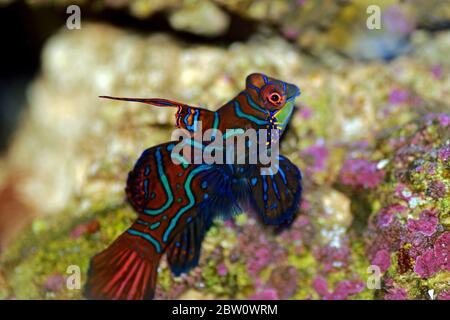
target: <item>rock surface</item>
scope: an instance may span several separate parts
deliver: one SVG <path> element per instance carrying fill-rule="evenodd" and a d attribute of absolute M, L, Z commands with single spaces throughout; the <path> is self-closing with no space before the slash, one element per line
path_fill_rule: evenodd
<path fill-rule="evenodd" d="M 304 171 L 304 196 L 299 216 L 292 227 L 278 235 L 246 215 L 239 215 L 235 221 L 218 221 L 208 234 L 204 243 L 200 265 L 186 276 L 173 278 L 163 260 L 157 288 L 157 298 L 374 299 L 430 299 L 429 290 L 433 290 L 433 299 L 449 299 L 449 265 L 450 119 L 448 103 L 450 88 L 449 70 L 450 32 L 433 34 L 417 31 L 411 35 L 411 53 L 387 63 L 377 61 L 361 63 L 326 54 L 319 61 L 299 52 L 295 45 L 278 36 L 264 37 L 257 35 L 246 41 L 223 46 L 188 44 L 163 34 L 156 34 L 145 37 L 101 24 L 86 24 L 76 33 L 64 29 L 49 40 L 42 54 L 42 71 L 29 90 L 29 110 L 6 158 L 1 161 L 3 184 L 13 179 L 16 197 L 38 217 L 7 246 L 0 263 L 0 298 L 82 298 L 81 291 L 66 289 L 67 268 L 72 265 L 79 266 L 84 284 L 89 258 L 104 248 L 131 223 L 135 215 L 124 200 L 123 190 L 127 173 L 143 149 L 168 140 L 174 123 L 174 111 L 98 99 L 97 95 L 163 97 L 216 109 L 243 88 L 246 74 L 258 71 L 298 84 L 302 90 L 299 105 L 282 145 L 282 152 Z M 372 264 L 380 269 L 380 289 L 370 289 L 366 284 L 374 279 L 368 269 Z"/>
<path fill-rule="evenodd" d="M 325 50 L 342 53 L 361 59 L 390 58 L 409 51 L 408 37 L 418 27 L 432 30 L 439 29 L 450 17 L 450 4 L 445 0 L 422 1 L 418 0 L 386 0 L 377 2 L 365 0 L 329 0 L 319 1 L 297 0 L 100 0 L 93 2 L 82 0 L 71 1 L 65 0 L 40 0 L 28 2 L 30 6 L 59 6 L 63 7 L 74 4 L 81 6 L 82 10 L 100 12 L 107 10 L 122 10 L 141 20 L 150 19 L 156 14 L 164 15 L 173 29 L 208 37 L 225 35 L 229 30 L 229 22 L 234 16 L 254 22 L 263 29 L 273 25 L 278 35 L 290 40 L 300 47 L 318 56 Z M 373 30 L 367 29 L 367 20 L 375 11 L 380 13 L 380 28 Z M 15 0 L 4 0 L 7 4 Z"/>

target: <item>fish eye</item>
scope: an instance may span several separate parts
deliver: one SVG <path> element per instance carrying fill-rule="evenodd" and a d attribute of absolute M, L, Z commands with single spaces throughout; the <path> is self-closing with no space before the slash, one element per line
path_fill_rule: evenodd
<path fill-rule="evenodd" d="M 269 101 L 273 104 L 279 104 L 281 102 L 281 98 L 280 94 L 279 94 L 276 92 L 272 92 L 269 96 Z"/>

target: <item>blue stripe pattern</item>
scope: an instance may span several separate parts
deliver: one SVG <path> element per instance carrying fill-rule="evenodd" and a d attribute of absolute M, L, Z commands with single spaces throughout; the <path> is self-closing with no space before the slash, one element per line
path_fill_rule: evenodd
<path fill-rule="evenodd" d="M 262 108 L 257 104 L 253 100 L 248 92 L 243 92 L 246 98 L 247 102 L 250 106 L 256 110 L 257 110 L 263 113 L 267 113 L 269 111 Z"/>
<path fill-rule="evenodd" d="M 159 242 L 154 238 L 150 235 L 136 230 L 134 229 L 128 229 L 127 232 L 128 233 L 132 235 L 140 237 L 150 242 L 154 247 L 157 252 L 157 253 L 161 253 L 161 246 Z"/>
<path fill-rule="evenodd" d="M 144 181 L 144 188 L 145 198 L 148 199 L 148 187 L 149 181 L 150 180 L 146 179 Z"/>
<path fill-rule="evenodd" d="M 156 155 L 158 174 L 159 172 L 160 179 L 164 187 L 165 191 L 167 195 L 167 201 L 163 206 L 158 209 L 146 209 L 143 211 L 145 214 L 152 215 L 157 215 L 163 212 L 169 208 L 173 201 L 173 195 L 166 175 L 165 174 L 163 167 L 161 151 L 159 146 L 156 151 Z"/>
<path fill-rule="evenodd" d="M 255 117 L 246 113 L 245 113 L 241 110 L 239 102 L 236 99 L 234 102 L 233 100 L 236 115 L 241 118 L 244 118 L 253 122 L 259 125 L 266 125 L 269 123 L 265 120 L 262 120 Z"/>
<path fill-rule="evenodd" d="M 178 211 L 176 215 L 171 219 L 169 225 L 165 231 L 163 237 L 163 242 L 167 242 L 170 234 L 177 224 L 182 215 L 187 211 L 192 208 L 195 204 L 195 199 L 190 186 L 192 179 L 199 173 L 206 170 L 210 169 L 211 165 L 201 165 L 190 172 L 188 176 L 184 185 L 185 190 L 188 198 L 189 199 L 189 203 Z"/>

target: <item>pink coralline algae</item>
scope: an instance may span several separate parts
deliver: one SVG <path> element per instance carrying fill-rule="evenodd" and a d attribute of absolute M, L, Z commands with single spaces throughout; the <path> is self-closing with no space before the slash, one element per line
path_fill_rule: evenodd
<path fill-rule="evenodd" d="M 302 199 L 302 201 L 300 207 L 303 211 L 307 211 L 307 210 L 311 209 L 312 206 L 311 206 L 310 202 L 306 199 Z M 296 222 L 298 220 L 297 218 Z"/>
<path fill-rule="evenodd" d="M 395 222 L 389 228 L 383 229 L 377 229 L 373 230 L 373 241 L 371 241 L 367 247 L 367 253 L 370 260 L 375 259 L 376 254 L 381 250 L 385 250 L 389 252 L 393 252 L 400 249 L 400 243 L 399 234 L 401 231 L 399 227 L 401 223 Z"/>
<path fill-rule="evenodd" d="M 333 300 L 334 299 L 346 299 L 350 296 L 358 293 L 363 291 L 365 287 L 365 283 L 362 281 L 358 281 L 344 280 L 339 282 L 331 296 Z"/>
<path fill-rule="evenodd" d="M 426 195 L 431 197 L 436 200 L 444 198 L 447 192 L 447 188 L 445 184 L 443 182 L 439 181 L 434 181 L 430 183 L 426 191 Z"/>
<path fill-rule="evenodd" d="M 176 299 L 186 291 L 187 286 L 185 281 L 181 282 L 183 283 L 173 283 L 171 286 L 170 291 L 164 291 L 158 284 L 156 287 L 155 295 L 154 299 L 157 300 L 172 300 Z M 191 286 L 193 285 L 188 285 Z"/>
<path fill-rule="evenodd" d="M 436 258 L 441 265 L 441 267 L 447 271 L 450 271 L 450 232 L 444 232 L 437 240 L 435 243 L 434 248 L 434 254 Z"/>
<path fill-rule="evenodd" d="M 284 37 L 290 40 L 294 40 L 299 37 L 299 32 L 295 29 L 286 27 L 288 28 L 282 28 L 282 33 Z"/>
<path fill-rule="evenodd" d="M 450 232 L 445 232 L 437 239 L 434 245 L 434 248 L 425 250 L 421 255 L 417 257 L 415 265 L 414 270 L 417 274 L 423 278 L 428 278 L 432 276 L 438 271 L 443 270 L 450 271 Z"/>
<path fill-rule="evenodd" d="M 347 243 L 343 243 L 340 247 L 326 246 L 319 248 L 315 248 L 314 253 L 316 260 L 320 262 L 322 266 L 322 271 L 327 273 L 330 272 L 335 272 L 339 270 L 348 266 L 351 254 L 350 255 L 351 251 Z"/>
<path fill-rule="evenodd" d="M 278 300 L 279 298 L 276 290 L 272 289 L 265 289 L 259 292 L 248 298 L 251 300 Z"/>
<path fill-rule="evenodd" d="M 339 177 L 341 183 L 354 187 L 362 187 L 368 189 L 376 188 L 375 187 L 380 184 L 384 177 L 384 173 L 383 170 L 377 170 L 377 163 L 373 162 L 363 159 L 350 159 L 345 161 L 341 169 Z"/>
<path fill-rule="evenodd" d="M 382 227 L 386 227 L 391 224 L 396 214 L 402 214 L 406 209 L 407 208 L 401 205 L 392 205 L 381 209 L 378 214 L 377 217 L 377 222 L 378 226 Z"/>
<path fill-rule="evenodd" d="M 400 199 L 404 200 L 408 202 L 414 198 L 420 198 L 420 195 L 412 192 L 407 186 L 401 183 L 398 183 L 395 188 L 394 193 L 395 196 L 399 199 Z"/>
<path fill-rule="evenodd" d="M 440 300 L 450 300 L 450 290 L 446 289 L 444 290 L 443 290 L 438 294 L 437 299 Z"/>
<path fill-rule="evenodd" d="M 436 80 L 440 80 L 442 77 L 442 66 L 439 64 L 435 64 L 437 65 L 433 65 L 431 69 L 431 72 L 433 76 Z"/>
<path fill-rule="evenodd" d="M 441 125 L 441 126 L 445 127 L 450 125 L 450 115 L 448 114 L 439 114 L 438 117 L 439 121 Z"/>
<path fill-rule="evenodd" d="M 216 267 L 217 273 L 221 276 L 225 276 L 228 272 L 228 270 L 225 264 L 221 263 L 218 266 L 217 264 L 217 269 Z"/>
<path fill-rule="evenodd" d="M 412 258 L 416 258 L 421 255 L 427 250 L 432 248 L 434 242 L 433 238 L 424 234 L 420 232 L 413 232 L 405 231 L 401 236 L 403 243 L 409 247 L 408 251 L 408 255 Z"/>
<path fill-rule="evenodd" d="M 439 149 L 438 153 L 438 157 L 441 161 L 445 162 L 449 160 L 450 160 L 450 146 L 447 145 Z"/>
<path fill-rule="evenodd" d="M 274 262 L 281 263 L 287 259 L 286 250 L 275 242 L 268 240 L 267 233 L 261 231 L 262 227 L 258 224 L 247 225 L 244 233 L 238 226 L 238 238 L 239 244 L 237 253 L 241 256 L 246 257 L 246 263 L 248 274 L 254 277 L 262 270 Z"/>
<path fill-rule="evenodd" d="M 436 212 L 430 210 L 426 210 L 421 212 L 418 220 L 408 219 L 407 225 L 410 232 L 419 232 L 425 235 L 430 236 L 436 232 L 436 228 L 438 224 L 438 218 Z"/>
<path fill-rule="evenodd" d="M 48 276 L 45 282 L 45 287 L 48 291 L 57 292 L 61 291 L 63 289 L 65 281 L 65 278 L 60 274 L 54 274 L 49 276 Z"/>
<path fill-rule="evenodd" d="M 323 142 L 319 142 L 315 144 L 304 149 L 303 152 L 306 156 L 311 158 L 313 163 L 313 165 L 312 166 L 308 166 L 307 169 L 308 174 L 313 174 L 311 173 L 316 172 L 324 170 L 325 168 L 326 159 L 328 158 L 329 152 L 325 145 L 324 146 Z"/>
<path fill-rule="evenodd" d="M 271 254 L 268 248 L 261 247 L 263 248 L 259 248 L 255 251 L 253 256 L 249 257 L 248 261 L 247 262 L 247 268 L 250 274 L 255 275 L 269 264 L 270 260 Z"/>
<path fill-rule="evenodd" d="M 299 112 L 300 117 L 304 119 L 308 119 L 312 116 L 313 112 L 313 111 L 310 107 L 306 106 L 302 106 Z"/>
<path fill-rule="evenodd" d="M 384 299 L 387 300 L 407 300 L 408 298 L 406 289 L 402 288 L 392 288 L 388 290 L 388 292 L 384 295 Z"/>
<path fill-rule="evenodd" d="M 391 32 L 405 35 L 410 33 L 414 30 L 415 26 L 414 20 L 412 18 L 401 6 L 393 5 L 385 10 L 383 15 L 384 19 L 383 20 L 385 24 L 388 31 Z"/>
<path fill-rule="evenodd" d="M 415 272 L 423 278 L 428 278 L 432 276 L 434 274 L 439 271 L 440 267 L 440 265 L 438 261 L 437 261 L 433 250 L 429 249 L 417 258 L 416 263 L 414 269 Z"/>
<path fill-rule="evenodd" d="M 391 263 L 391 258 L 390 253 L 386 250 L 379 250 L 375 255 L 371 262 L 373 266 L 374 265 L 375 265 L 379 267 L 381 272 L 385 272 L 390 267 Z"/>
<path fill-rule="evenodd" d="M 369 229 L 367 232 L 367 237 L 372 240 L 368 242 L 367 251 L 370 260 L 372 261 L 380 250 L 385 250 L 389 252 L 393 252 L 399 250 L 401 246 L 406 227 L 395 216 L 394 210 L 395 206 L 389 206 L 380 210 L 369 225 Z"/>
<path fill-rule="evenodd" d="M 447 297 L 448 293 L 441 293 L 448 282 L 444 274 L 450 270 L 450 233 L 447 229 L 449 189 L 447 175 L 450 156 L 450 146 L 447 142 L 450 136 L 448 116 L 441 114 L 429 114 L 416 122 L 412 122 L 405 128 L 387 134 L 376 147 L 379 153 L 367 158 L 368 150 L 357 149 L 352 154 L 362 154 L 366 160 L 347 160 L 341 168 L 340 183 L 354 186 L 363 186 L 362 176 L 367 172 L 376 174 L 375 159 L 385 159 L 389 161 L 379 185 L 364 192 L 355 188 L 343 190 L 352 194 L 358 193 L 365 200 L 372 205 L 372 211 L 365 230 L 365 251 L 371 264 L 379 266 L 384 277 L 393 279 L 388 283 L 383 281 L 384 299 L 430 299 L 428 290 L 416 290 L 420 288 L 433 289 L 437 297 Z M 407 102 L 407 93 L 392 96 L 394 102 Z M 365 203 L 361 201 L 360 205 L 364 208 Z"/>
<path fill-rule="evenodd" d="M 385 227 L 389 225 L 393 220 L 394 219 L 394 215 L 391 211 L 385 210 L 384 210 L 380 212 L 377 218 L 378 218 L 378 225 L 381 227 Z"/>
<path fill-rule="evenodd" d="M 433 123 L 432 122 L 437 120 L 437 122 L 441 125 L 439 126 L 445 127 L 450 126 L 450 114 L 446 113 L 432 113 L 425 116 L 424 119 L 429 121 L 429 123 Z"/>
<path fill-rule="evenodd" d="M 350 280 L 342 280 L 336 285 L 334 290 L 330 292 L 328 289 L 328 285 L 326 280 L 322 277 L 316 277 L 313 282 L 313 286 L 316 291 L 322 299 L 327 300 L 346 300 L 350 296 L 358 293 L 364 290 L 366 284 L 362 281 Z"/>
<path fill-rule="evenodd" d="M 295 245 L 295 250 L 297 254 L 301 254 L 301 252 L 306 248 L 301 244 L 311 244 L 311 240 L 314 236 L 314 231 L 310 221 L 308 217 L 304 215 L 300 215 L 300 216 L 296 218 L 292 225 L 289 229 L 285 230 L 281 233 L 280 238 L 287 244 L 291 244 Z"/>
<path fill-rule="evenodd" d="M 233 219 L 228 219 L 224 220 L 224 226 L 228 228 L 233 228 L 235 225 L 235 223 Z"/>
<path fill-rule="evenodd" d="M 397 89 L 392 89 L 389 95 L 389 102 L 392 104 L 400 104 L 407 103 L 410 99 L 410 92 L 406 90 L 395 88 Z"/>
<path fill-rule="evenodd" d="M 324 278 L 320 277 L 316 277 L 313 282 L 313 286 L 317 293 L 322 297 L 323 297 L 329 294 L 328 289 L 328 285 L 327 281 Z"/>

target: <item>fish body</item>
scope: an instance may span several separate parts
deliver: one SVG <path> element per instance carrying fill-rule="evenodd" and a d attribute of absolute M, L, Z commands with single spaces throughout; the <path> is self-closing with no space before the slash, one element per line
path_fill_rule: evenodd
<path fill-rule="evenodd" d="M 199 263 L 202 240 L 216 217 L 229 217 L 244 211 L 254 211 L 266 225 L 287 226 L 294 220 L 301 196 L 301 171 L 285 157 L 277 154 L 276 172 L 266 175 L 262 173 L 263 163 L 223 163 L 189 162 L 185 160 L 185 151 L 194 149 L 205 150 L 213 142 L 194 139 L 196 135 L 209 131 L 241 133 L 251 128 L 261 133 L 261 129 L 274 129 L 281 137 L 292 115 L 295 99 L 300 93 L 299 89 L 294 85 L 259 74 L 252 74 L 247 77 L 245 89 L 215 112 L 165 99 L 147 99 L 104 97 L 119 100 L 139 102 L 162 107 L 177 107 L 176 126 L 186 132 L 188 139 L 181 156 L 174 162 L 174 151 L 180 141 L 172 141 L 145 150 L 128 176 L 126 191 L 129 202 L 138 214 L 136 221 L 105 250 L 92 258 L 85 288 L 86 297 L 96 299 L 151 299 L 154 295 L 159 261 L 163 254 L 167 254 L 168 263 L 173 274 L 177 276 L 190 270 Z M 275 141 L 269 136 L 269 145 Z"/>

